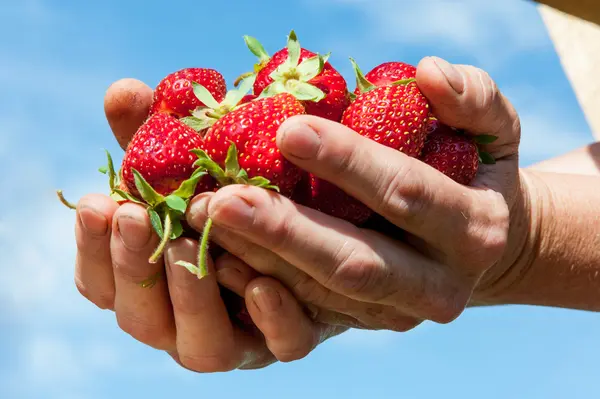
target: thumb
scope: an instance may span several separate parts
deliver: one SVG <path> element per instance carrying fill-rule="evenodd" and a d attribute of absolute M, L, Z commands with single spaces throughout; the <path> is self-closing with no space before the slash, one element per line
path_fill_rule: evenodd
<path fill-rule="evenodd" d="M 420 62 L 417 68 L 417 83 L 421 91 L 429 100 L 434 116 L 447 125 L 464 130 L 472 134 L 483 134 L 499 136 L 497 140 L 491 145 L 487 145 L 485 149 L 498 159 L 517 153 L 520 139 L 520 122 L 517 112 L 509 101 L 499 90 L 496 84 L 487 73 L 476 67 L 465 65 L 453 65 L 438 57 L 427 57 Z"/>

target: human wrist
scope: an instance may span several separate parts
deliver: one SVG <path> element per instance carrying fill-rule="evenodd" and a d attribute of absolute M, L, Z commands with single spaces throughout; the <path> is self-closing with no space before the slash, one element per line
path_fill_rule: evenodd
<path fill-rule="evenodd" d="M 495 264 L 484 274 L 474 292 L 470 306 L 500 305 L 513 303 L 511 292 L 520 284 L 523 277 L 534 262 L 539 251 L 540 234 L 544 202 L 543 198 L 547 192 L 547 188 L 542 181 L 534 173 L 520 168 L 518 176 L 516 195 L 510 210 L 510 224 L 507 236 L 508 240 L 504 253 L 500 260 Z"/>

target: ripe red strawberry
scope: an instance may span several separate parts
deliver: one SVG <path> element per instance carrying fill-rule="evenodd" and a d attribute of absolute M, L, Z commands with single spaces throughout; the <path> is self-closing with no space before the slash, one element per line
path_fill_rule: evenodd
<path fill-rule="evenodd" d="M 463 133 L 436 121 L 431 122 L 432 131 L 427 138 L 423 151 L 419 159 L 436 169 L 460 184 L 469 185 L 477 174 L 480 162 L 485 163 L 493 163 L 495 162 L 489 154 L 479 151 L 478 143 L 485 144 L 493 142 L 496 138 L 492 136 L 483 135 L 479 136 L 468 136 Z"/>
<path fill-rule="evenodd" d="M 347 194 L 336 186 L 327 181 L 308 173 L 303 173 L 302 179 L 297 186 L 293 196 L 293 200 L 298 203 L 334 217 L 345 220 L 356 225 L 360 225 L 367 221 L 373 213 L 371 209 L 359 201 Z"/>
<path fill-rule="evenodd" d="M 254 100 L 230 112 L 217 121 L 208 131 L 204 139 L 206 153 L 211 163 L 217 164 L 207 168 L 221 186 L 237 182 L 253 184 L 252 178 L 260 177 L 269 181 L 270 185 L 277 186 L 282 195 L 290 196 L 300 177 L 300 170 L 284 158 L 276 146 L 276 136 L 279 126 L 289 117 L 305 113 L 304 106 L 290 94 L 284 93 L 273 96 Z M 197 166 L 206 166 L 204 154 L 200 154 L 201 162 Z M 228 163 L 227 158 L 234 155 L 238 158 L 230 160 L 236 164 Z M 238 176 L 239 169 L 246 171 L 242 176 Z"/>
<path fill-rule="evenodd" d="M 109 170 L 111 177 L 112 195 L 118 202 L 128 200 L 146 206 L 154 228 L 162 241 L 150 258 L 150 262 L 156 262 L 161 255 L 168 241 L 180 237 L 183 232 L 182 220 L 191 197 L 201 192 L 214 190 L 215 182 L 204 170 L 195 168 L 196 156 L 190 151 L 204 148 L 203 139 L 194 130 L 177 119 L 165 113 L 158 113 L 153 115 L 140 127 L 127 147 L 122 163 L 120 173 L 122 181 L 119 185 L 116 180 L 109 161 Z"/>
<path fill-rule="evenodd" d="M 254 86 L 254 95 L 270 96 L 281 93 L 290 93 L 303 103 L 307 113 L 339 122 L 344 110 L 348 105 L 350 100 L 346 82 L 340 73 L 332 67 L 327 60 L 329 56 L 322 56 L 301 47 L 293 30 L 289 36 L 287 46 L 269 57 L 260 43 L 254 38 L 246 37 L 246 42 L 251 51 L 259 57 L 259 63 L 255 66 L 256 80 Z"/>
<path fill-rule="evenodd" d="M 253 185 L 279 191 L 282 195 L 290 197 L 301 176 L 301 170 L 284 158 L 275 144 L 278 127 L 289 117 L 304 114 L 305 110 L 301 103 L 291 94 L 282 93 L 269 97 L 256 99 L 229 112 L 210 127 L 205 137 L 205 148 L 194 152 L 198 157 L 195 165 L 208 171 L 221 187 L 230 184 L 242 184 Z M 185 267 L 192 273 L 200 277 L 206 275 L 206 263 L 207 249 L 212 222 L 209 218 L 205 226 L 200 244 L 198 266 L 182 261 L 175 263 Z"/>
<path fill-rule="evenodd" d="M 379 87 L 389 85 L 395 82 L 402 80 L 416 78 L 416 74 L 417 68 L 409 64 L 401 62 L 387 62 L 377 66 L 367 73 L 364 77 L 366 81 L 371 86 Z M 360 81 L 354 92 L 357 95 L 362 92 L 360 85 Z"/>
<path fill-rule="evenodd" d="M 398 81 L 388 85 L 377 87 L 371 86 L 357 96 L 344 113 L 342 120 L 342 124 L 379 143 L 398 150 L 409 156 L 417 157 L 422 150 L 427 133 L 427 127 L 430 116 L 430 106 L 428 101 L 418 88 L 414 79 Z M 357 66 L 353 61 L 358 82 L 366 80 Z"/>
<path fill-rule="evenodd" d="M 259 96 L 257 96 L 253 94 L 247 94 L 241 99 L 240 104 L 244 104 L 254 100 Z"/>
<path fill-rule="evenodd" d="M 170 74 L 163 79 L 158 85 L 155 91 L 153 103 L 151 107 L 150 114 L 152 115 L 158 112 L 164 112 L 180 118 L 188 116 L 197 108 L 205 105 L 194 95 L 193 90 L 192 83 L 195 82 L 204 86 L 212 95 L 219 102 L 224 99 L 226 92 L 226 83 L 224 77 L 217 71 L 213 69 L 199 68 L 186 68 Z"/>

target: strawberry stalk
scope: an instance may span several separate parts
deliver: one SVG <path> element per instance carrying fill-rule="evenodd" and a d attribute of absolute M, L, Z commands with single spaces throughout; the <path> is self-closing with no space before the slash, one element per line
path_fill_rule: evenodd
<path fill-rule="evenodd" d="M 205 171 L 211 175 L 217 182 L 220 187 L 222 187 L 233 184 L 239 184 L 250 185 L 274 190 L 279 192 L 279 188 L 271 184 L 269 180 L 261 176 L 249 177 L 246 171 L 239 166 L 237 146 L 232 142 L 229 148 L 225 162 L 225 169 L 211 159 L 205 151 L 199 149 L 190 151 L 199 158 L 194 165 L 200 171 Z M 208 252 L 210 233 L 213 223 L 212 219 L 209 217 L 205 223 L 202 234 L 198 252 L 197 266 L 185 261 L 179 261 L 175 264 L 185 268 L 200 279 L 208 274 Z"/>
<path fill-rule="evenodd" d="M 62 204 L 69 208 L 75 210 L 77 206 L 71 203 L 65 198 L 62 190 L 57 190 L 56 192 L 58 197 Z"/>

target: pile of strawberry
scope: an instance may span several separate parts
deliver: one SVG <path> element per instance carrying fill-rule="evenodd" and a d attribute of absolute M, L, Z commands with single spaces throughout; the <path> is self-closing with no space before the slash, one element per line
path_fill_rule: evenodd
<path fill-rule="evenodd" d="M 328 61 L 329 55 L 321 55 L 302 48 L 292 30 L 285 48 L 270 56 L 256 39 L 246 36 L 245 41 L 250 50 L 258 59 L 252 72 L 242 75 L 228 92 L 224 77 L 216 69 L 188 68 L 169 75 L 159 82 L 148 118 L 135 135 L 126 150 L 119 173 L 115 172 L 110 156 L 107 169 L 101 171 L 108 173 L 112 198 L 121 203 L 131 201 L 146 207 L 155 230 L 162 240 L 150 261 L 157 261 L 168 241 L 179 237 L 186 231 L 184 216 L 190 200 L 194 195 L 232 184 L 248 184 L 275 190 L 297 202 L 358 225 L 365 223 L 372 215 L 371 210 L 335 186 L 298 168 L 283 157 L 276 145 L 277 130 L 286 119 L 296 115 L 311 114 L 341 123 L 361 135 L 423 161 L 461 184 L 468 185 L 476 176 L 480 162 L 494 162 L 490 156 L 479 151 L 478 143 L 491 143 L 495 138 L 490 136 L 468 136 L 457 130 L 439 123 L 431 112 L 429 103 L 416 85 L 416 67 L 402 62 L 385 62 L 364 75 L 352 59 L 358 85 L 353 92 L 349 92 L 346 80 Z M 205 257 L 211 223 L 210 219 L 203 234 L 198 265 L 179 263 L 200 277 L 206 274 Z"/>

